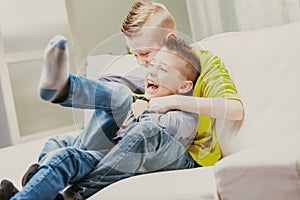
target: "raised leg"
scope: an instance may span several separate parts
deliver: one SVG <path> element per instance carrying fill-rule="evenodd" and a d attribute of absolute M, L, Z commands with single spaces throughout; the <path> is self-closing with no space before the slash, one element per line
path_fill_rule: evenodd
<path fill-rule="evenodd" d="M 45 51 L 44 58 L 44 63 L 40 83 L 40 97 L 47 101 L 51 101 L 56 98 L 63 93 L 65 93 L 69 75 L 69 53 L 67 43 L 67 39 L 62 36 L 55 36 L 50 42 L 47 47 Z"/>

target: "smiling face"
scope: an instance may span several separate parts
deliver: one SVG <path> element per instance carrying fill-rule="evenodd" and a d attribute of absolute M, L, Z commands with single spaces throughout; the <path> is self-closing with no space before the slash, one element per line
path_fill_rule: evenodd
<path fill-rule="evenodd" d="M 125 37 L 128 46 L 131 51 L 136 57 L 139 64 L 143 66 L 148 66 L 151 60 L 156 54 L 163 45 L 163 41 L 169 33 L 176 30 L 176 24 L 175 20 L 171 14 L 166 7 L 162 4 L 151 1 L 136 1 L 132 6 L 126 17 L 122 23 L 121 30 Z"/>
<path fill-rule="evenodd" d="M 163 47 L 156 55 L 152 60 L 148 68 L 147 69 L 146 80 L 145 97 L 149 100 L 154 97 L 160 97 L 175 94 L 180 94 L 185 93 L 192 89 L 193 84 L 184 77 L 181 73 L 184 69 L 187 63 L 181 56 L 170 51 Z M 184 88 L 188 82 L 190 88 Z"/>
<path fill-rule="evenodd" d="M 136 58 L 139 65 L 147 67 L 149 65 L 151 61 L 162 47 L 163 45 L 163 40 L 164 38 L 158 33 L 160 33 L 159 29 L 153 28 L 145 28 L 140 31 L 140 32 L 138 36 L 130 38 L 126 37 L 125 38 L 128 46 L 131 51 Z"/>

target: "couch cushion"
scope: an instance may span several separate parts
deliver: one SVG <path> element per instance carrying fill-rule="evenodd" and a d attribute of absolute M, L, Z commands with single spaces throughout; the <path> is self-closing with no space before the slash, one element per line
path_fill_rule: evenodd
<path fill-rule="evenodd" d="M 6 179 L 11 180 L 20 190 L 21 186 L 21 179 L 25 172 L 31 164 L 36 163 L 38 158 L 39 153 L 41 150 L 45 141 L 47 140 L 47 138 L 44 138 L 36 140 L 29 142 L 20 144 L 13 146 L 0 149 L 0 156 L 1 160 L 0 169 L 0 180 Z"/>
<path fill-rule="evenodd" d="M 287 137 L 256 148 L 243 151 L 229 156 L 221 160 L 216 166 L 216 179 L 218 191 L 221 199 L 240 200 L 264 200 L 268 199 L 277 200 L 293 200 L 300 199 L 300 170 L 299 166 L 300 162 L 300 148 L 299 144 L 300 138 L 300 132 L 286 136 Z"/>
<path fill-rule="evenodd" d="M 136 58 L 132 55 L 107 55 L 103 54 L 105 55 L 92 55 L 87 57 L 87 66 L 85 74 L 89 79 L 97 80 L 98 79 L 102 76 L 107 75 L 112 75 L 123 76 L 127 75 L 142 78 L 144 79 L 146 70 L 145 68 L 138 65 Z M 85 110 L 84 115 L 84 125 L 86 125 L 89 121 L 94 111 L 92 110 Z"/>
<path fill-rule="evenodd" d="M 23 143 L 8 147 L 0 149 L 0 156 L 1 160 L 0 169 L 0 180 L 7 179 L 12 181 L 18 189 L 21 189 L 21 179 L 28 168 L 28 167 L 34 163 L 37 163 L 39 154 L 43 148 L 44 144 L 49 138 L 49 136 L 45 136 L 45 137 L 28 142 Z M 76 135 L 78 132 L 67 132 L 60 135 Z"/>
<path fill-rule="evenodd" d="M 211 200 L 218 200 L 214 175 L 214 167 L 204 167 L 202 168 L 198 168 L 186 170 L 162 172 L 136 176 L 120 181 L 105 188 L 90 198 L 88 199 L 95 200 L 168 200 L 196 200 L 200 199 Z"/>
<path fill-rule="evenodd" d="M 258 145 L 267 143 L 271 140 L 284 137 L 288 134 L 300 132 L 300 95 L 298 87 L 300 84 L 299 73 L 300 75 L 300 58 L 299 54 L 300 50 L 300 22 L 249 32 L 243 32 L 225 33 L 210 37 L 200 42 L 200 44 L 222 58 L 238 90 L 239 96 L 242 98 L 245 110 L 245 116 L 243 122 L 226 122 L 219 120 L 217 123 L 218 135 L 222 151 L 225 156 L 238 151 Z"/>
<path fill-rule="evenodd" d="M 145 68 L 139 66 L 137 62 L 135 57 L 132 55 L 119 55 L 121 56 L 113 55 L 93 55 L 87 57 L 87 61 L 88 65 L 86 71 L 86 76 L 92 79 L 97 79 L 101 76 L 103 75 L 110 74 L 122 76 L 127 75 L 135 76 L 143 78 L 145 77 Z"/>

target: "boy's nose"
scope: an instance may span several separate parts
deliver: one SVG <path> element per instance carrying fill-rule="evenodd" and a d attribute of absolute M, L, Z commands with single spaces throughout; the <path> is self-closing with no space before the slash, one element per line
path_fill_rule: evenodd
<path fill-rule="evenodd" d="M 150 59 L 146 58 L 138 58 L 138 64 L 145 67 L 149 66 L 150 62 Z"/>
<path fill-rule="evenodd" d="M 147 70 L 147 74 L 152 76 L 156 76 L 157 72 L 157 67 L 155 66 L 150 66 L 152 67 L 148 67 Z"/>

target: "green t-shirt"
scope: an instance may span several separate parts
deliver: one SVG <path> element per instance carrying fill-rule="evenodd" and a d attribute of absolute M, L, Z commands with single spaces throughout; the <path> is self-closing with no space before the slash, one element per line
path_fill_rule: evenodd
<path fill-rule="evenodd" d="M 241 101 L 242 100 L 238 97 L 236 88 L 227 70 L 224 66 L 221 61 L 217 56 L 213 56 L 210 52 L 206 50 L 202 50 L 198 51 L 194 50 L 200 59 L 202 69 L 201 74 L 198 79 L 194 88 L 195 95 L 199 97 L 207 98 L 211 98 L 220 97 L 226 99 L 237 100 Z M 215 119 L 210 117 L 199 114 L 199 121 L 197 129 L 197 134 L 194 141 L 188 149 L 189 152 L 195 161 L 202 166 L 210 166 L 215 164 L 221 157 L 221 151 L 216 136 Z"/>

